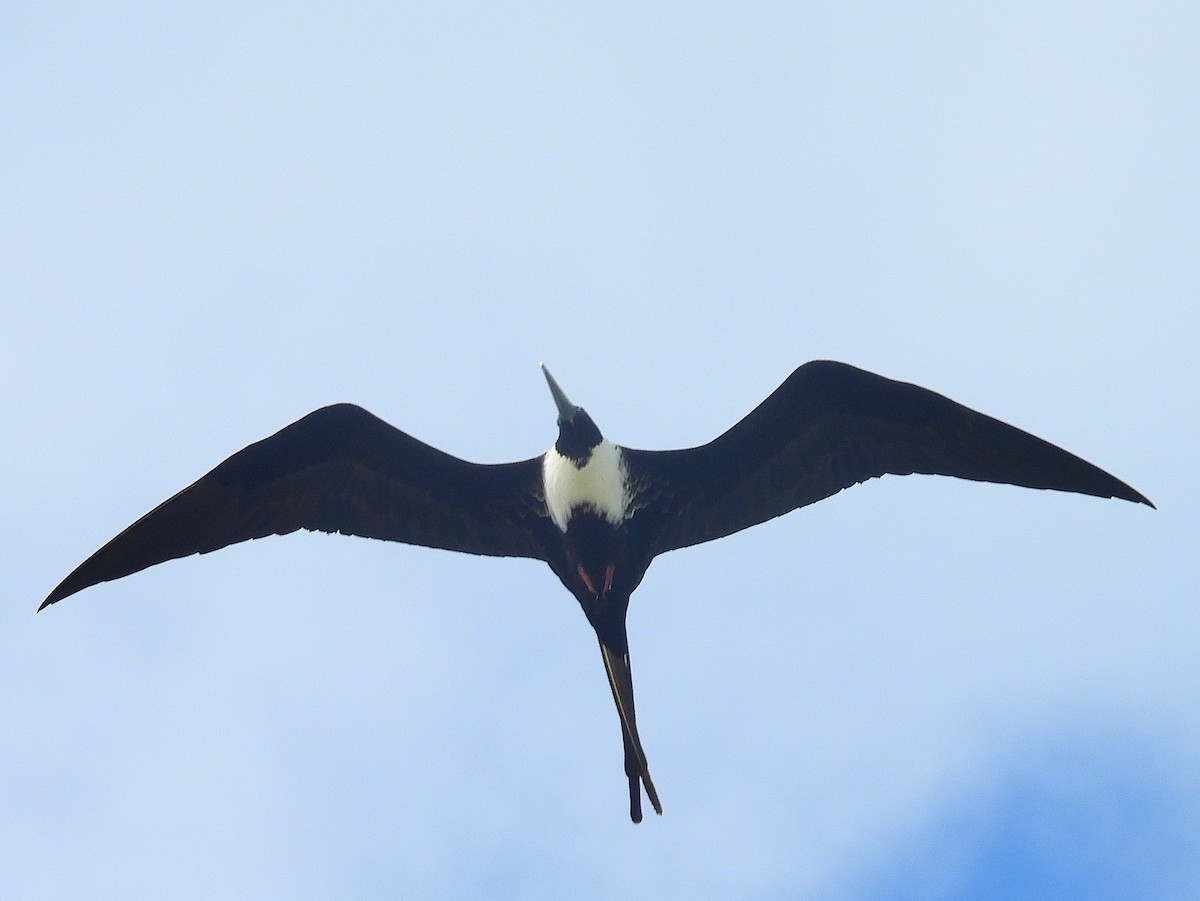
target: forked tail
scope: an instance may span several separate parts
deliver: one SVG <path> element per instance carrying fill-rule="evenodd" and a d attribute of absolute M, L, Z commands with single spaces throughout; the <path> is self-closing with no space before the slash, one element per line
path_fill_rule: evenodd
<path fill-rule="evenodd" d="M 633 822 L 638 823 L 642 821 L 641 798 L 642 785 L 655 812 L 661 816 L 662 809 L 657 793 L 649 773 L 645 755 L 637 732 L 631 671 L 627 643 L 621 650 L 600 639 L 600 647 L 612 693 L 620 717 L 625 755 L 625 771 L 628 777 L 630 800 L 630 815 Z"/>

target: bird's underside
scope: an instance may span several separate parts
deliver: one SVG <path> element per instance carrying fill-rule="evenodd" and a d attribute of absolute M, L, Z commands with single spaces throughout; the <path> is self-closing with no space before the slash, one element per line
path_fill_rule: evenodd
<path fill-rule="evenodd" d="M 820 500 L 852 485 L 887 474 L 928 474 L 1117 498 L 1153 506 L 1143 495 L 1106 472 L 1052 444 L 918 386 L 891 380 L 841 363 L 818 361 L 803 365 L 739 423 L 706 445 L 682 450 L 646 451 L 611 446 L 582 409 L 572 405 L 547 373 L 559 414 L 559 439 L 548 453 L 519 462 L 487 465 L 463 461 L 412 438 L 360 408 L 345 403 L 323 408 L 237 453 L 128 527 L 80 565 L 48 595 L 42 608 L 92 585 L 130 575 L 155 564 L 260 537 L 308 528 L 483 555 L 528 557 L 546 562 L 576 598 L 596 633 L 622 729 L 632 820 L 641 820 L 641 790 L 661 814 L 636 727 L 625 620 L 629 599 L 655 555 L 713 540 Z"/>

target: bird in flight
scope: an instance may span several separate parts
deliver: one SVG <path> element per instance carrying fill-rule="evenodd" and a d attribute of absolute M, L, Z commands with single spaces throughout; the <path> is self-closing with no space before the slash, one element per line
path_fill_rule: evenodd
<path fill-rule="evenodd" d="M 637 731 L 626 619 L 630 599 L 656 555 L 725 536 L 829 497 L 845 488 L 885 474 L 932 474 L 1154 504 L 1130 486 L 1066 450 L 931 391 L 828 360 L 800 365 L 770 396 L 725 433 L 703 446 L 659 452 L 626 448 L 606 440 L 590 416 L 569 400 L 544 365 L 543 371 L 558 410 L 558 438 L 545 454 L 516 463 L 470 463 L 425 444 L 353 404 L 329 405 L 245 448 L 126 528 L 69 574 L 41 604 L 42 609 L 94 584 L 128 576 L 153 565 L 253 539 L 307 528 L 482 555 L 544 560 L 578 602 L 595 632 L 620 723 L 632 821 L 642 821 L 642 791 L 657 814 L 663 812 Z"/>

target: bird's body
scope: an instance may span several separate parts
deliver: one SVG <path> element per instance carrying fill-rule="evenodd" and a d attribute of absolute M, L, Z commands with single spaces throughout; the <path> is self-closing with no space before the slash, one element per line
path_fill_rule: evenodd
<path fill-rule="evenodd" d="M 885 474 L 925 473 L 1118 498 L 1153 506 L 1144 496 L 1109 474 L 1052 444 L 920 387 L 890 380 L 837 362 L 819 361 L 800 366 L 774 393 L 731 429 L 704 446 L 672 451 L 639 451 L 608 442 L 585 411 L 571 404 L 547 371 L 545 375 L 558 408 L 559 438 L 547 453 L 521 462 L 488 465 L 469 463 L 432 448 L 350 404 L 325 407 L 243 450 L 130 526 L 73 571 L 43 602 L 42 608 L 93 584 L 125 576 L 164 561 L 302 528 L 363 536 L 477 554 L 535 558 L 547 563 L 579 603 L 596 633 L 621 724 L 632 819 L 640 822 L 643 789 L 657 813 L 662 812 L 637 732 L 625 621 L 629 599 L 657 554 L 721 537 L 830 496 L 846 487 Z"/>

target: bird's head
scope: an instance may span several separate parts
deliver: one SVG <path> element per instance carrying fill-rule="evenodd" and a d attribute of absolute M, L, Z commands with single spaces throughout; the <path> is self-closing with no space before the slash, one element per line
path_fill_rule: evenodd
<path fill-rule="evenodd" d="M 554 446 L 558 453 L 573 460 L 578 466 L 588 461 L 593 449 L 602 441 L 602 434 L 589 415 L 584 409 L 571 403 L 543 363 L 541 367 L 558 410 L 557 422 L 559 430 L 559 436 Z"/>

